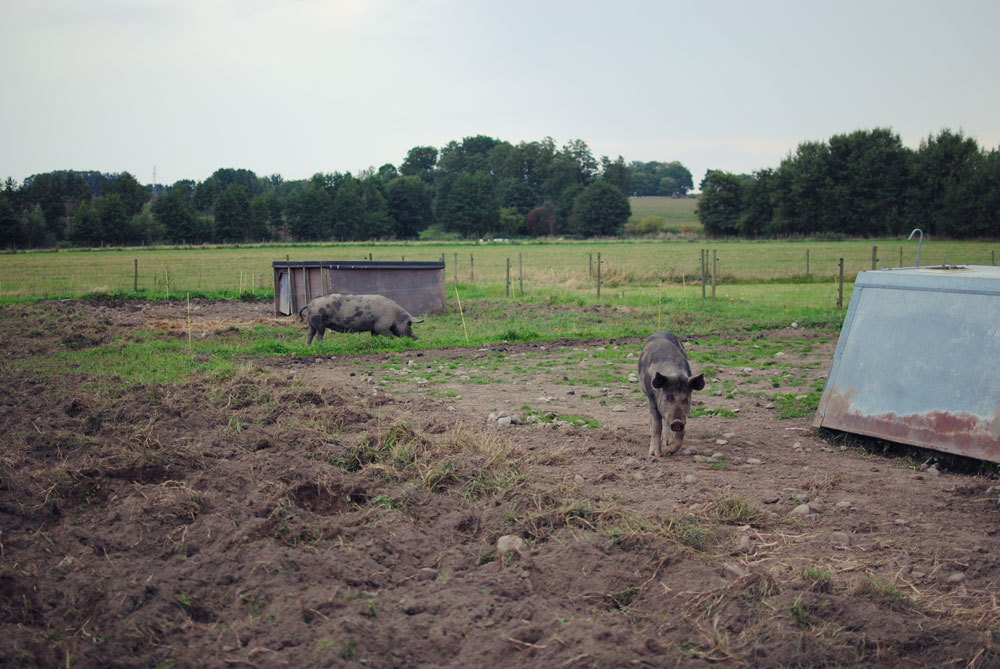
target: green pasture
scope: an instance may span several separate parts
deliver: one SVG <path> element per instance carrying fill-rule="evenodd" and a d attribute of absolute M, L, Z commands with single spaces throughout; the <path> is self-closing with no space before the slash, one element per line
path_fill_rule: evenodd
<path fill-rule="evenodd" d="M 659 216 L 665 219 L 668 225 L 678 227 L 686 227 L 693 231 L 700 232 L 703 228 L 696 214 L 697 198 L 675 198 L 656 196 L 635 196 L 628 198 L 632 212 L 629 221 L 640 221 L 649 216 Z"/>
<path fill-rule="evenodd" d="M 845 281 L 851 282 L 859 271 L 872 269 L 872 247 L 877 247 L 877 267 L 913 266 L 917 243 L 902 240 L 806 241 L 631 241 L 421 242 L 131 248 L 0 253 L 0 301 L 81 296 L 94 293 L 131 293 L 148 298 L 178 297 L 186 293 L 218 297 L 254 296 L 263 300 L 273 295 L 272 260 L 445 260 L 445 282 L 490 295 L 507 295 L 508 262 L 512 296 L 594 295 L 599 255 L 603 294 L 629 293 L 658 286 L 661 282 L 681 289 L 701 281 L 701 250 L 707 251 L 709 277 L 713 251 L 718 286 L 761 283 L 833 283 L 838 272 L 838 260 L 843 257 Z M 991 264 L 1000 244 L 963 241 L 924 241 L 920 264 Z"/>
<path fill-rule="evenodd" d="M 328 333 L 323 341 L 306 346 L 306 327 L 295 318 L 218 330 L 206 336 L 142 329 L 114 331 L 110 336 L 94 337 L 80 311 L 51 309 L 46 303 L 0 304 L 0 310 L 15 323 L 33 323 L 39 332 L 78 332 L 78 339 L 67 339 L 71 343 L 45 355 L 21 357 L 0 364 L 15 364 L 23 375 L 61 378 L 69 369 L 96 379 L 116 379 L 107 392 L 128 392 L 136 384 L 181 382 L 200 372 L 211 378 L 228 378 L 252 359 L 292 356 L 351 356 L 373 353 L 397 353 L 411 359 L 416 352 L 425 352 L 431 361 L 435 349 L 454 347 L 488 348 L 495 352 L 483 358 L 483 364 L 501 364 L 502 345 L 507 342 L 548 342 L 565 339 L 639 339 L 661 328 L 683 335 L 712 338 L 742 332 L 760 332 L 787 327 L 831 331 L 840 327 L 842 314 L 835 306 L 835 287 L 825 284 L 799 284 L 778 287 L 742 284 L 718 288 L 716 300 L 703 299 L 694 286 L 645 287 L 592 296 L 573 296 L 555 291 L 540 295 L 513 297 L 493 296 L 476 287 L 460 285 L 462 310 L 454 298 L 454 286 L 449 287 L 447 309 L 414 327 L 420 339 L 374 337 L 366 333 Z M 594 382 L 607 383 L 599 375 Z"/>
<path fill-rule="evenodd" d="M 193 337 L 143 330 L 121 334 L 99 346 L 75 346 L 29 365 L 31 374 L 58 374 L 69 367 L 101 376 L 112 374 L 126 381 L 186 379 L 193 372 L 229 375 L 249 358 L 421 351 L 460 346 L 490 347 L 507 342 L 552 341 L 562 339 L 641 338 L 660 328 L 699 338 L 793 327 L 831 332 L 839 330 L 845 312 L 838 308 L 837 262 L 845 258 L 844 307 L 849 303 L 855 273 L 871 267 L 872 246 L 878 246 L 879 264 L 898 265 L 898 248 L 903 247 L 905 264 L 911 264 L 915 245 L 895 240 L 835 242 L 580 242 L 455 244 L 413 243 L 127 249 L 0 254 L 0 302 L 5 310 L 28 309 L 44 331 L 47 323 L 64 328 L 67 315 L 32 302 L 45 298 L 86 296 L 90 299 L 182 299 L 189 294 L 218 298 L 272 300 L 272 260 L 321 260 L 325 259 L 430 260 L 445 258 L 447 308 L 415 327 L 419 341 L 330 332 L 323 342 L 305 346 L 305 327 L 294 318 Z M 995 245 L 970 242 L 936 242 L 923 245 L 922 264 L 945 255 L 949 263 L 990 264 Z M 714 289 L 700 284 L 701 250 L 715 251 L 717 284 Z M 597 295 L 596 266 L 598 253 L 602 262 L 602 287 Z M 509 295 L 506 279 L 507 259 L 512 262 Z M 805 268 L 806 251 L 811 261 L 808 277 Z"/>

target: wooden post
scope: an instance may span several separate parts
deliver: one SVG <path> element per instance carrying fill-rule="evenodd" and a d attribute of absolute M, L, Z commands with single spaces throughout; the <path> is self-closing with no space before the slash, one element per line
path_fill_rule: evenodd
<path fill-rule="evenodd" d="M 700 252 L 701 256 L 700 260 L 701 280 L 701 289 L 702 299 L 706 299 L 706 252 L 703 248 Z"/>
<path fill-rule="evenodd" d="M 470 282 L 474 281 L 474 258 L 473 254 L 470 254 Z"/>
<path fill-rule="evenodd" d="M 455 252 L 453 261 L 454 265 L 453 271 L 455 284 L 457 285 L 458 281 L 458 267 L 457 252 Z"/>
<path fill-rule="evenodd" d="M 597 297 L 600 298 L 601 284 L 601 254 L 599 251 L 597 254 Z"/>
<path fill-rule="evenodd" d="M 808 248 L 806 251 L 806 270 L 805 274 L 807 278 L 809 277 L 810 273 L 810 252 Z"/>
<path fill-rule="evenodd" d="M 843 258 L 839 258 L 838 269 L 838 293 L 837 306 L 838 310 L 843 310 L 843 273 L 844 263 Z"/>
<path fill-rule="evenodd" d="M 902 267 L 903 257 L 903 248 L 901 245 L 899 248 L 899 262 L 898 267 Z"/>
<path fill-rule="evenodd" d="M 871 263 L 871 269 L 876 271 L 877 267 L 877 246 L 872 246 Z"/>
<path fill-rule="evenodd" d="M 593 254 L 589 252 L 588 257 L 588 279 L 593 279 L 594 275 L 593 268 Z"/>
<path fill-rule="evenodd" d="M 281 315 L 280 308 L 280 297 L 281 293 L 280 286 L 280 280 L 281 272 L 272 270 L 273 274 L 273 288 L 275 297 L 274 304 L 274 316 L 277 317 Z M 199 281 L 199 287 L 200 285 L 200 279 Z"/>
<path fill-rule="evenodd" d="M 717 256 L 717 251 L 713 249 L 712 254 L 712 273 L 711 278 L 712 282 L 711 289 L 711 297 L 714 302 L 716 295 L 716 278 Z"/>
<path fill-rule="evenodd" d="M 506 283 L 505 281 L 506 289 L 506 297 L 510 297 L 510 267 L 511 265 L 509 257 L 506 260 Z"/>
<path fill-rule="evenodd" d="M 138 272 L 137 268 L 138 266 L 138 260 L 134 258 L 134 292 L 138 292 L 137 278 Z"/>

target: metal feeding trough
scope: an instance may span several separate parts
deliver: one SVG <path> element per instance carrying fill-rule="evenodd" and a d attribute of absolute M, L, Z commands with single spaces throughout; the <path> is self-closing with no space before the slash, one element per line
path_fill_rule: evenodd
<path fill-rule="evenodd" d="M 273 261 L 275 315 L 294 315 L 313 298 L 331 293 L 378 294 L 391 298 L 413 315 L 442 312 L 445 306 L 444 277 L 444 263 L 415 261 L 388 262 L 378 261 Z"/>
<path fill-rule="evenodd" d="M 829 428 L 1000 463 L 1000 268 L 989 266 L 939 266 L 862 272 L 858 276 L 827 381 L 813 426 Z"/>

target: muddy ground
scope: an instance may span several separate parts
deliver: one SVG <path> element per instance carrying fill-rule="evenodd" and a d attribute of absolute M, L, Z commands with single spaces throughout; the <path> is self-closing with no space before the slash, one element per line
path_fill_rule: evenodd
<path fill-rule="evenodd" d="M 61 667 L 492 666 L 997 666 L 999 509 L 995 476 L 961 462 L 933 463 L 931 452 L 902 453 L 811 429 L 812 414 L 780 419 L 785 404 L 774 396 L 803 397 L 825 378 L 837 335 L 795 330 L 686 339 L 696 370 L 730 351 L 697 398 L 683 453 L 658 459 L 646 457 L 648 412 L 633 380 L 639 340 L 569 341 L 349 357 L 280 357 L 249 359 L 227 378 L 195 378 L 181 385 L 120 385 L 69 369 L 55 375 L 25 374 L 25 365 L 64 350 L 113 345 L 117 337 L 141 327 L 174 335 L 187 328 L 184 304 L 62 304 L 3 307 L 0 328 L 4 352 L 0 406 L 0 665 Z M 228 338 L 247 326 L 271 323 L 270 305 L 198 301 L 192 314 L 195 336 Z M 60 313 L 40 325 L 39 308 Z"/>

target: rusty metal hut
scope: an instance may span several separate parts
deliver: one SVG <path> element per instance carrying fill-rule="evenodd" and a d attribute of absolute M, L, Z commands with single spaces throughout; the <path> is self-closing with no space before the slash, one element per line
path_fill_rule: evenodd
<path fill-rule="evenodd" d="M 445 309 L 444 262 L 400 261 L 289 261 L 272 261 L 274 277 L 274 303 L 275 315 L 294 315 L 313 298 L 331 293 L 378 294 L 391 298 L 413 315 L 440 313 Z"/>
<path fill-rule="evenodd" d="M 863 272 L 858 275 L 814 425 L 1000 463 L 1000 268 L 991 266 L 940 266 Z"/>

